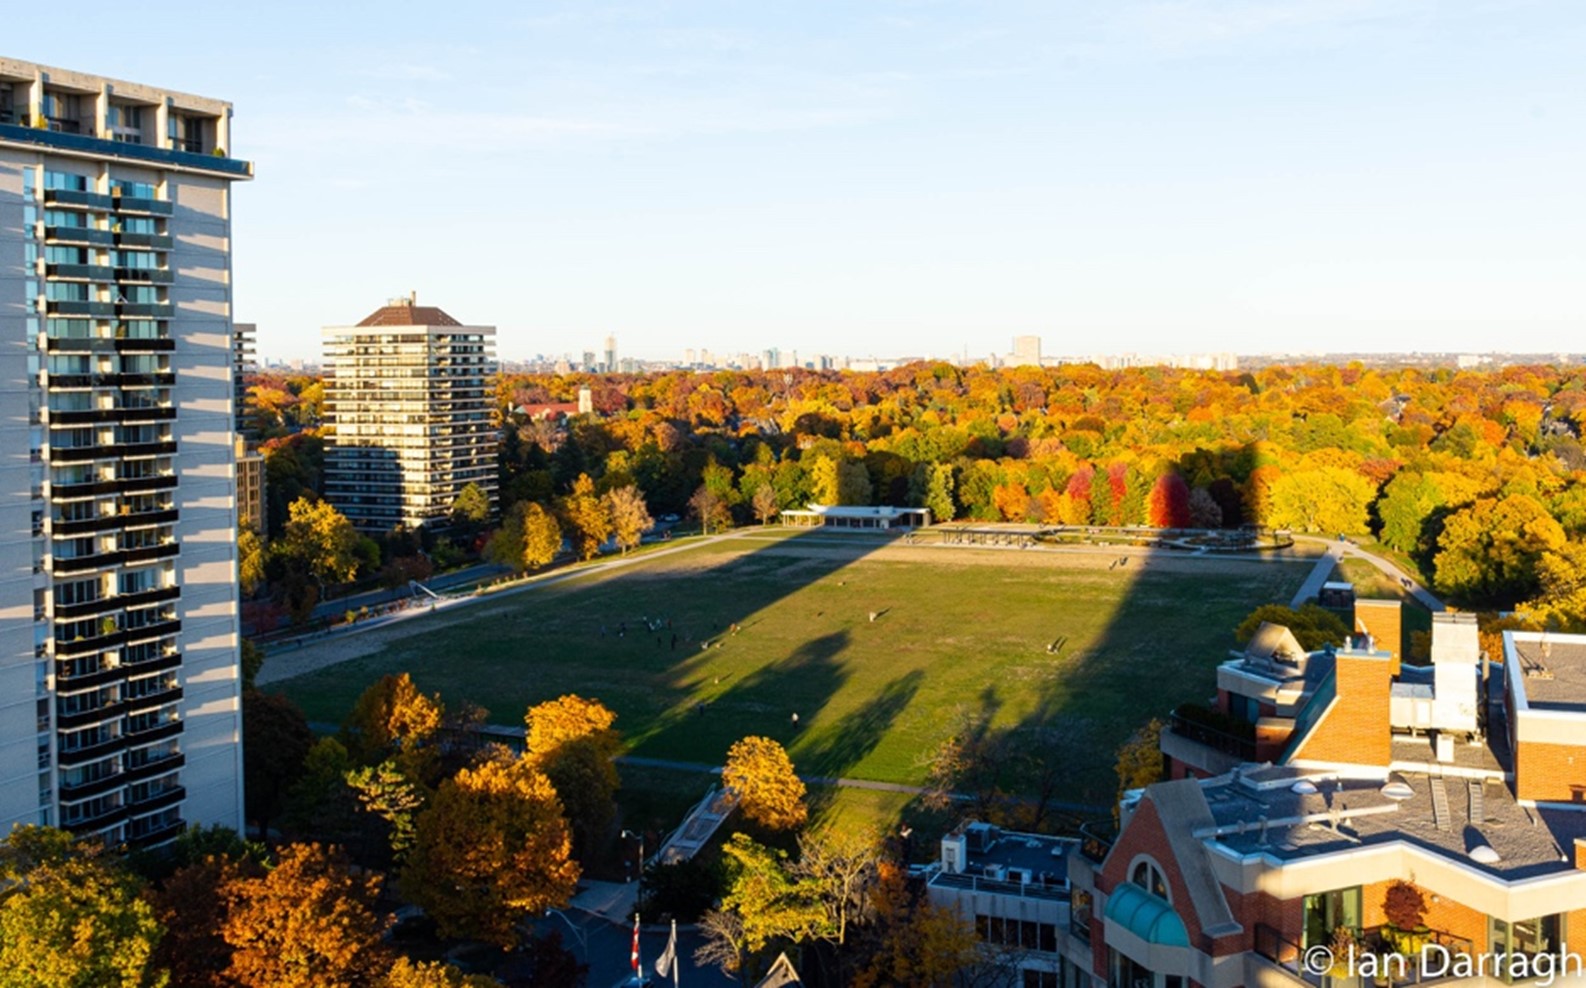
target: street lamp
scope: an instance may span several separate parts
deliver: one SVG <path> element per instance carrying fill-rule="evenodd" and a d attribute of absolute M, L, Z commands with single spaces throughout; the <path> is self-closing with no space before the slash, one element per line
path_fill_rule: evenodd
<path fill-rule="evenodd" d="M 583 954 L 583 962 L 587 965 L 589 961 L 589 955 L 587 941 L 587 936 L 584 931 L 570 920 L 561 910 L 554 908 L 546 908 L 546 916 L 554 915 L 562 919 L 572 932 L 579 943 Z"/>
<path fill-rule="evenodd" d="M 635 832 L 625 829 L 621 831 L 621 838 L 636 840 L 638 843 L 638 856 L 637 873 L 642 882 L 642 872 L 645 860 L 644 849 L 644 836 L 642 832 L 635 833 Z"/>

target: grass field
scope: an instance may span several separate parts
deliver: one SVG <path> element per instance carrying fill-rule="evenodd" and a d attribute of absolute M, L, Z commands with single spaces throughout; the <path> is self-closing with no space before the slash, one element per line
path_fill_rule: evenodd
<path fill-rule="evenodd" d="M 732 740 L 761 733 L 784 742 L 802 773 L 917 784 L 923 777 L 925 758 L 963 718 L 985 719 L 999 729 L 1051 728 L 1072 757 L 1063 799 L 1104 804 L 1113 793 L 1111 751 L 1140 724 L 1185 700 L 1208 698 L 1237 621 L 1260 603 L 1289 600 L 1309 565 L 1135 554 L 1126 565 L 1108 568 L 1115 557 L 1082 553 L 909 547 L 866 536 L 756 533 L 651 558 L 611 574 L 588 576 L 421 619 L 368 653 L 274 685 L 302 705 L 312 720 L 339 721 L 367 684 L 384 673 L 408 671 L 422 690 L 487 706 L 495 723 L 518 724 L 527 705 L 568 692 L 599 698 L 617 712 L 632 755 L 719 764 Z"/>
<path fill-rule="evenodd" d="M 1353 584 L 1358 598 L 1397 599 L 1401 601 L 1403 641 L 1408 644 L 1411 632 L 1429 632 L 1432 624 L 1431 612 L 1411 593 L 1402 587 L 1399 582 L 1378 569 L 1367 560 L 1356 558 L 1344 558 L 1335 568 L 1333 579 L 1347 581 Z"/>

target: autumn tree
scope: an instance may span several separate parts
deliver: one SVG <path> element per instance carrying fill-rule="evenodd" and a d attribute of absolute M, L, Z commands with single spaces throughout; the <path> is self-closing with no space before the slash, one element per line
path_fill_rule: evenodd
<path fill-rule="evenodd" d="M 604 497 L 606 509 L 610 517 L 618 546 L 623 554 L 639 545 L 643 535 L 653 527 L 654 523 L 643 496 L 636 485 L 629 485 L 610 490 Z"/>
<path fill-rule="evenodd" d="M 306 497 L 301 497 L 290 504 L 289 515 L 282 538 L 276 542 L 276 550 L 327 583 L 342 583 L 353 580 L 364 557 L 361 553 L 360 536 L 349 521 L 327 501 L 313 501 Z"/>
<path fill-rule="evenodd" d="M 481 525 L 489 519 L 491 507 L 489 497 L 477 483 L 470 482 L 462 488 L 453 502 L 450 512 L 452 522 L 468 525 Z"/>
<path fill-rule="evenodd" d="M 1360 533 L 1367 530 L 1367 509 L 1375 494 L 1372 483 L 1356 472 L 1342 467 L 1327 466 L 1285 474 L 1272 481 L 1270 488 L 1270 507 L 1264 523 L 1268 526 L 1305 532 Z"/>
<path fill-rule="evenodd" d="M 700 486 L 688 500 L 689 512 L 700 521 L 703 534 L 709 534 L 713 526 L 720 528 L 730 524 L 731 516 L 727 505 L 723 499 L 705 486 Z"/>
<path fill-rule="evenodd" d="M 1158 477 L 1150 490 L 1147 513 L 1147 525 L 1159 528 L 1186 528 L 1192 524 L 1190 506 L 1191 494 L 1185 481 L 1177 472 L 1168 471 Z"/>
<path fill-rule="evenodd" d="M 358 762 L 375 763 L 392 754 L 412 754 L 428 744 L 442 723 L 445 712 L 438 693 L 431 698 L 420 693 L 407 672 L 383 676 L 363 691 L 343 725 L 343 738 L 349 751 Z"/>
<path fill-rule="evenodd" d="M 0 843 L 0 988 L 33 988 L 44 985 L 66 988 L 157 988 L 167 983 L 167 973 L 157 967 L 153 957 L 162 932 L 153 907 L 139 896 L 138 881 L 105 854 L 101 846 L 74 843 L 70 834 L 49 828 L 21 824 Z"/>
<path fill-rule="evenodd" d="M 553 562 L 561 550 L 563 539 L 561 526 L 554 515 L 536 501 L 519 501 L 506 515 L 501 526 L 486 543 L 484 555 L 493 562 L 509 567 L 517 572 L 539 569 Z"/>
<path fill-rule="evenodd" d="M 588 560 L 597 555 L 601 547 L 612 533 L 613 522 L 608 504 L 595 493 L 594 484 L 588 474 L 580 474 L 574 484 L 571 492 L 562 505 L 562 514 L 568 524 L 576 551 L 581 559 Z"/>
<path fill-rule="evenodd" d="M 239 586 L 244 597 L 251 597 L 265 581 L 265 554 L 263 542 L 258 533 L 249 527 L 244 527 L 239 530 L 237 538 L 237 546 L 239 569 Z"/>
<path fill-rule="evenodd" d="M 226 896 L 228 886 L 245 878 L 263 875 L 263 866 L 250 858 L 216 854 L 205 856 L 176 870 L 148 897 L 157 919 L 166 931 L 156 951 L 155 960 L 159 966 L 170 971 L 172 983 L 183 988 L 231 988 L 225 973 L 231 963 L 232 947 L 225 940 L 221 927 L 229 905 Z"/>
<path fill-rule="evenodd" d="M 387 923 L 376 907 L 381 880 L 372 874 L 354 875 L 340 851 L 317 844 L 291 844 L 281 849 L 276 866 L 260 877 L 240 877 L 223 888 L 228 906 L 221 933 L 234 952 L 226 976 L 245 988 L 354 988 L 368 983 L 386 972 L 390 959 L 382 938 Z"/>
<path fill-rule="evenodd" d="M 620 782 L 613 760 L 622 745 L 614 726 L 615 714 L 602 704 L 570 694 L 529 708 L 526 715 L 526 759 L 550 779 L 562 804 L 580 855 L 594 847 L 610 826 L 614 811 L 614 796 Z"/>
<path fill-rule="evenodd" d="M 744 942 L 749 954 L 757 954 L 777 941 L 798 942 L 816 935 L 826 918 L 810 884 L 802 882 L 793 874 L 785 852 L 758 844 L 746 835 L 737 833 L 721 849 L 727 865 L 728 889 L 722 900 L 723 907 L 741 916 Z"/>
<path fill-rule="evenodd" d="M 751 499 L 751 508 L 756 519 L 763 526 L 778 516 L 780 509 L 778 498 L 774 487 L 769 483 L 763 483 L 755 489 Z"/>
<path fill-rule="evenodd" d="M 974 928 L 951 909 L 933 904 L 928 898 L 911 892 L 900 867 L 889 862 L 881 864 L 874 899 L 876 916 L 867 933 L 866 957 L 851 983 L 855 988 L 888 988 L 893 985 L 909 985 L 918 988 L 958 988 L 960 972 L 977 963 L 982 947 Z"/>
<path fill-rule="evenodd" d="M 791 871 L 823 913 L 823 920 L 819 927 L 819 935 L 841 946 L 846 943 L 850 926 L 861 916 L 870 890 L 875 881 L 881 848 L 874 835 L 854 830 L 838 830 L 834 828 L 800 836 L 798 860 Z"/>
<path fill-rule="evenodd" d="M 415 962 L 406 957 L 399 957 L 379 983 L 377 988 L 499 988 L 500 982 L 486 975 L 472 975 L 463 973 L 458 967 L 438 961 Z"/>
<path fill-rule="evenodd" d="M 1438 539 L 1434 565 L 1434 581 L 1439 591 L 1468 600 L 1501 602 L 1511 604 L 1535 595 L 1541 586 L 1537 568 L 1544 554 L 1560 550 L 1567 540 L 1561 526 L 1536 499 L 1524 494 L 1513 494 L 1503 498 L 1482 498 L 1449 516 Z"/>
<path fill-rule="evenodd" d="M 242 697 L 243 754 L 245 810 L 249 818 L 258 824 L 261 834 L 268 834 L 271 821 L 283 808 L 287 789 L 299 774 L 314 737 L 302 712 L 291 700 L 280 694 L 266 694 L 250 689 Z"/>
<path fill-rule="evenodd" d="M 1162 723 L 1157 719 L 1152 719 L 1121 745 L 1116 754 L 1115 770 L 1119 781 L 1119 796 L 1130 790 L 1140 788 L 1161 781 L 1165 776 L 1165 765 L 1160 746 Z"/>
<path fill-rule="evenodd" d="M 1187 506 L 1191 527 L 1209 529 L 1221 527 L 1223 523 L 1223 509 L 1207 488 L 1198 487 L 1190 492 Z"/>
<path fill-rule="evenodd" d="M 944 463 L 928 464 L 924 494 L 920 503 L 931 512 L 932 521 L 938 523 L 952 521 L 955 515 L 954 498 L 954 479 L 951 465 Z"/>
<path fill-rule="evenodd" d="M 740 808 L 747 819 L 773 830 L 791 829 L 804 824 L 808 811 L 803 801 L 806 791 L 783 747 L 772 739 L 759 736 L 749 736 L 731 745 L 722 775 L 724 785 L 738 794 Z"/>
<path fill-rule="evenodd" d="M 1437 535 L 1433 523 L 1438 515 L 1469 503 L 1482 493 L 1483 484 L 1478 480 L 1452 473 L 1402 471 L 1388 482 L 1375 506 L 1381 524 L 1380 535 L 1382 542 L 1396 550 L 1422 558 L 1432 549 Z"/>
<path fill-rule="evenodd" d="M 812 460 L 808 469 L 812 497 L 815 503 L 828 506 L 841 504 L 841 483 L 839 463 L 829 456 L 817 456 Z"/>
<path fill-rule="evenodd" d="M 517 944 L 519 922 L 553 907 L 566 906 L 576 884 L 580 868 L 570 857 L 571 843 L 560 802 L 549 779 L 527 762 L 504 752 L 443 782 L 417 823 L 417 839 L 399 879 L 403 894 L 434 918 L 443 936 L 479 938 L 509 948 Z"/>

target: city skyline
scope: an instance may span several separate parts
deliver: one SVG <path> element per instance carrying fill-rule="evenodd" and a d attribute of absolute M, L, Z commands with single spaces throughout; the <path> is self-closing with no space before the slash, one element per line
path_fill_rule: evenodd
<path fill-rule="evenodd" d="M 115 36 L 62 37 L 27 29 L 42 11 L 22 11 L 18 34 L 40 39 L 27 56 L 224 96 L 245 109 L 238 155 L 257 161 L 261 180 L 238 202 L 238 307 L 260 325 L 261 356 L 314 356 L 319 326 L 357 319 L 368 299 L 407 294 L 446 299 L 463 321 L 498 325 L 505 361 L 616 333 L 634 358 L 655 359 L 691 345 L 728 352 L 795 340 L 808 352 L 953 353 L 1040 334 L 1048 351 L 1295 350 L 1557 350 L 1581 324 L 1582 300 L 1571 286 L 1586 200 L 1576 185 L 1586 99 L 1576 81 L 1582 18 L 1563 3 L 1291 2 L 1074 4 L 1059 10 L 880 4 L 777 12 L 704 4 L 658 10 L 554 4 L 523 12 L 467 3 L 440 18 L 400 4 L 371 19 L 362 10 L 299 6 L 236 12 L 233 46 L 203 45 L 204 17 L 124 25 Z M 301 243 L 322 243 L 335 264 L 302 265 Z"/>

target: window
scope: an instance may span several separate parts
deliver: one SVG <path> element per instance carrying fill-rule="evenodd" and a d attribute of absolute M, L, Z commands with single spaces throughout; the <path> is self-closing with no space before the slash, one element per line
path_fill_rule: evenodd
<path fill-rule="evenodd" d="M 89 187 L 89 180 L 86 176 L 70 173 L 51 170 L 45 170 L 45 190 L 88 191 Z M 56 114 L 51 114 L 46 111 L 46 115 L 53 116 Z"/>
<path fill-rule="evenodd" d="M 100 582 L 96 579 L 91 579 L 57 584 L 54 589 L 54 597 L 57 605 L 66 606 L 97 601 L 100 597 Z"/>
<path fill-rule="evenodd" d="M 1340 926 L 1359 931 L 1361 924 L 1361 888 L 1359 886 L 1304 896 L 1304 941 L 1301 945 L 1302 949 L 1317 945 L 1329 945 L 1334 931 Z"/>
<path fill-rule="evenodd" d="M 1171 901 L 1171 897 L 1162 871 L 1153 863 L 1147 860 L 1141 860 L 1136 864 L 1131 877 L 1132 883 L 1139 887 L 1164 900 Z"/>
<path fill-rule="evenodd" d="M 1520 958 L 1530 959 L 1546 954 L 1558 955 L 1565 949 L 1565 918 L 1563 914 L 1553 914 L 1526 920 L 1510 922 L 1495 918 L 1490 919 L 1489 938 L 1491 952 L 1506 959 L 1498 966 L 1499 976 L 1513 984 L 1516 975 L 1544 970 L 1541 966 L 1522 962 Z"/>
<path fill-rule="evenodd" d="M 1084 889 L 1074 889 L 1071 898 L 1070 934 L 1089 944 L 1091 937 L 1090 925 L 1093 907 L 1093 897 L 1091 891 Z"/>
<path fill-rule="evenodd" d="M 44 214 L 44 220 L 47 227 L 84 228 L 90 226 L 87 215 L 81 212 L 69 210 L 45 209 Z"/>
<path fill-rule="evenodd" d="M 150 199 L 156 198 L 156 187 L 152 184 L 119 179 L 112 179 L 110 184 L 112 191 L 126 197 Z"/>

